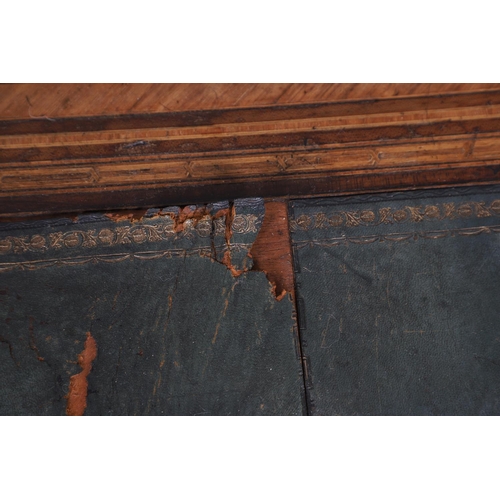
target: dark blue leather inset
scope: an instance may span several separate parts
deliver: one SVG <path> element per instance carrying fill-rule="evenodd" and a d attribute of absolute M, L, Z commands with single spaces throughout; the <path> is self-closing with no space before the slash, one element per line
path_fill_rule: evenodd
<path fill-rule="evenodd" d="M 319 415 L 500 415 L 500 189 L 488 187 L 297 201 L 291 204 L 291 223 L 303 351 L 306 358 L 310 411 Z"/>
<path fill-rule="evenodd" d="M 231 250 L 231 265 L 238 271 L 251 269 L 252 263 L 248 253 L 262 221 L 264 210 L 262 201 L 237 202 L 229 249 L 226 243 L 225 218 L 202 217 L 199 221 L 187 220 L 181 230 L 170 216 L 155 217 L 154 210 L 140 222 L 112 222 L 106 217 L 86 216 L 73 223 L 69 220 L 3 225 L 0 232 L 0 415 L 58 415 L 66 413 L 70 378 L 82 371 L 79 360 L 88 331 L 96 341 L 97 353 L 88 376 L 87 415 L 294 415 L 303 413 L 303 387 L 300 358 L 298 354 L 292 304 L 288 298 L 277 302 L 264 273 L 247 271 L 235 278 L 223 261 L 226 250 Z M 212 207 L 212 216 L 225 209 L 225 205 Z"/>

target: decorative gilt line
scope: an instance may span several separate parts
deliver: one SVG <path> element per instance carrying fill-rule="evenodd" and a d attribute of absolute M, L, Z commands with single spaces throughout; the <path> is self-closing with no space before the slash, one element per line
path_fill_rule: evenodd
<path fill-rule="evenodd" d="M 331 247 L 349 243 L 360 244 L 369 244 L 377 242 L 398 242 L 422 239 L 439 239 L 447 237 L 462 236 L 476 236 L 482 234 L 487 234 L 500 233 L 500 225 L 494 226 L 485 226 L 455 229 L 418 232 L 396 233 L 391 233 L 383 235 L 373 235 L 350 237 L 344 235 L 339 237 L 321 240 L 316 240 L 294 243 L 294 247 L 299 250 L 308 247 L 318 246 L 323 247 Z"/>
<path fill-rule="evenodd" d="M 476 217 L 481 218 L 495 216 L 500 216 L 500 199 L 492 201 L 487 207 L 485 202 L 470 201 L 459 204 L 452 202 L 434 205 L 416 206 L 407 206 L 400 208 L 386 207 L 380 208 L 377 212 L 369 209 L 354 211 L 340 211 L 328 213 L 319 212 L 308 215 L 303 214 L 296 218 L 290 220 L 290 227 L 292 232 L 305 231 L 313 229 L 324 229 L 332 227 L 378 226 L 382 224 L 397 224 L 410 222 L 419 223 L 425 220 L 439 220 Z"/>
<path fill-rule="evenodd" d="M 16 270 L 34 270 L 57 266 L 75 266 L 89 263 L 94 264 L 101 262 L 108 263 L 116 263 L 128 260 L 138 260 L 140 261 L 153 260 L 161 258 L 171 258 L 196 256 L 212 258 L 214 247 L 210 246 L 204 246 L 191 249 L 177 249 L 153 251 L 148 251 L 132 253 L 104 254 L 53 259 L 16 262 L 0 263 L 0 272 Z M 230 244 L 230 251 L 249 251 L 252 245 L 250 244 Z M 215 247 L 217 252 L 223 252 L 226 246 Z"/>

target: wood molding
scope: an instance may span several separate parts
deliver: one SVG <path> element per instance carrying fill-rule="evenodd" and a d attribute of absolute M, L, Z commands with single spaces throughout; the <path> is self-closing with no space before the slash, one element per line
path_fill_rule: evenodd
<path fill-rule="evenodd" d="M 207 202 L 245 197 L 302 197 L 492 183 L 500 182 L 500 90 L 481 91 L 290 105 L 145 114 L 0 120 L 0 213 L 4 219 L 40 214 L 153 207 Z"/>

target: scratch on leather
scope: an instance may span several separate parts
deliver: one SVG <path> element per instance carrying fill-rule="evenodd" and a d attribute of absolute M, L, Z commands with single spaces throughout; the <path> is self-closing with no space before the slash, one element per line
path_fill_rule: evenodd
<path fill-rule="evenodd" d="M 38 349 L 35 342 L 34 329 L 34 318 L 30 316 L 29 319 L 29 348 L 35 352 L 37 357 L 38 361 L 42 362 L 46 360 L 42 357 L 41 357 Z"/>

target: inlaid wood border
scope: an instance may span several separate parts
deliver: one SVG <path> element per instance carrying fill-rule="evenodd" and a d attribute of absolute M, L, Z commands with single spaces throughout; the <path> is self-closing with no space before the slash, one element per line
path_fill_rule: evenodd
<path fill-rule="evenodd" d="M 218 200 L 257 197 L 280 197 L 295 198 L 468 185 L 500 183 L 500 90 L 487 90 L 434 95 L 277 106 L 112 116 L 66 117 L 0 121 L 0 220 L 59 213 L 140 208 L 213 202 Z"/>

